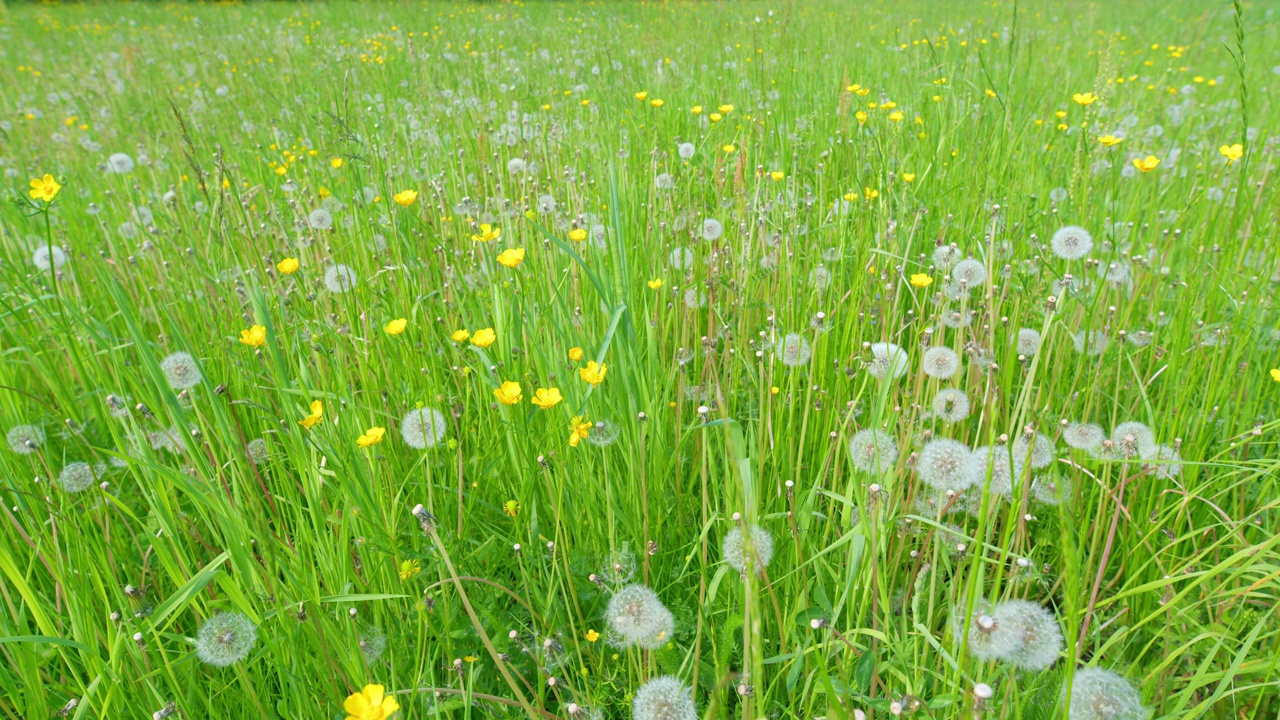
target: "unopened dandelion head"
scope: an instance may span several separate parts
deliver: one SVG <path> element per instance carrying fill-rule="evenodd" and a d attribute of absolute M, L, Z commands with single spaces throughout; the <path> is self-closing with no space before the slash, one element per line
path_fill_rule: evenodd
<path fill-rule="evenodd" d="M 256 627 L 248 617 L 238 612 L 220 612 L 208 620 L 201 626 L 196 639 L 197 655 L 202 662 L 217 667 L 225 667 L 243 660 L 249 655 L 257 640 Z"/>

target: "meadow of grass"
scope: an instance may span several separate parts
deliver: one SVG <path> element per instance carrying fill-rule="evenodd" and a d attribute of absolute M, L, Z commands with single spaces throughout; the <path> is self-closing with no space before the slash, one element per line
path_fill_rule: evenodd
<path fill-rule="evenodd" d="M 1267 2 L 991 2 L 535 4 L 11 4 L 0 7 L 0 164 L 7 201 L 0 210 L 0 595 L 0 718 L 149 718 L 719 718 L 1010 717 L 1109 720 L 1276 717 L 1280 710 L 1278 370 L 1277 126 L 1271 100 L 1280 84 L 1280 9 Z"/>

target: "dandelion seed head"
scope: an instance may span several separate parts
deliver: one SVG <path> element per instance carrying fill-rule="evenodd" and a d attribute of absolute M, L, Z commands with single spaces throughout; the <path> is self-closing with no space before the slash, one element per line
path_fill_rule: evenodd
<path fill-rule="evenodd" d="M 129 173 L 134 169 L 135 165 L 134 159 L 125 153 L 114 153 L 107 158 L 107 166 L 110 171 L 115 173 L 122 174 Z"/>
<path fill-rule="evenodd" d="M 932 257 L 932 262 L 935 267 L 944 272 L 950 270 L 955 264 L 961 260 L 962 254 L 958 247 L 950 245 L 940 245 L 934 251 Z"/>
<path fill-rule="evenodd" d="M 897 443 L 891 435 L 878 429 L 869 428 L 856 433 L 849 442 L 850 461 L 857 469 L 870 473 L 881 473 L 892 469 L 896 461 L 898 453 Z"/>
<path fill-rule="evenodd" d="M 377 663 L 385 652 L 387 641 L 385 632 L 377 626 L 367 626 L 361 630 L 358 640 L 358 646 L 366 665 L 371 666 Z"/>
<path fill-rule="evenodd" d="M 67 262 L 67 256 L 60 246 L 50 246 L 46 244 L 37 247 L 33 253 L 31 261 L 39 270 L 44 271 L 60 268 Z"/>
<path fill-rule="evenodd" d="M 1041 336 L 1039 332 L 1033 329 L 1027 328 L 1022 328 L 1018 331 L 1015 342 L 1016 351 L 1019 355 L 1032 356 L 1038 353 L 1042 342 Z"/>
<path fill-rule="evenodd" d="M 932 406 L 933 411 L 936 416 L 949 423 L 959 422 L 967 418 L 970 412 L 970 401 L 964 392 L 955 388 L 946 388 L 939 391 L 935 397 Z"/>
<path fill-rule="evenodd" d="M 197 655 L 202 662 L 217 667 L 225 667 L 244 660 L 249 654 L 256 643 L 257 637 L 256 627 L 248 617 L 238 612 L 220 612 L 209 619 L 201 626 L 196 639 Z"/>
<path fill-rule="evenodd" d="M 1057 257 L 1068 260 L 1075 260 L 1083 258 L 1088 255 L 1093 246 L 1093 240 L 1091 234 L 1082 227 L 1070 225 L 1060 228 L 1055 232 L 1050 241 L 1051 250 Z"/>
<path fill-rule="evenodd" d="M 330 292 L 336 294 L 342 294 L 354 288 L 358 283 L 358 277 L 353 269 L 343 264 L 336 264 L 331 266 L 326 270 L 323 280 L 326 289 Z"/>
<path fill-rule="evenodd" d="M 693 702 L 691 690 L 675 677 L 669 676 L 660 676 L 648 681 L 637 690 L 633 702 L 633 720 L 698 720 L 697 710 Z"/>
<path fill-rule="evenodd" d="M 429 407 L 410 409 L 401 420 L 400 427 L 402 437 L 406 444 L 415 449 L 435 448 L 444 437 L 447 431 L 446 419 L 440 411 Z"/>
<path fill-rule="evenodd" d="M 598 420 L 594 425 L 586 439 L 588 443 L 598 447 L 606 447 L 615 443 L 619 438 L 621 431 L 621 427 L 618 423 L 608 420 Z"/>
<path fill-rule="evenodd" d="M 668 264 L 672 269 L 679 270 L 686 270 L 692 267 L 694 258 L 693 254 L 688 248 L 682 247 L 677 247 L 672 250 L 668 257 Z"/>
<path fill-rule="evenodd" d="M 1141 457 L 1147 457 L 1155 451 L 1157 445 L 1154 433 L 1147 425 L 1134 421 L 1129 421 L 1117 425 L 1112 432 L 1111 439 L 1120 457 L 1126 459 L 1133 459 Z"/>
<path fill-rule="evenodd" d="M 1080 450 L 1092 450 L 1101 444 L 1106 437 L 1103 429 L 1096 424 L 1073 422 L 1065 426 L 1062 437 L 1065 443 L 1072 448 Z"/>
<path fill-rule="evenodd" d="M 966 289 L 971 290 L 985 283 L 987 276 L 987 271 L 985 265 L 977 259 L 970 258 L 961 261 L 952 268 L 951 273 L 953 280 L 964 283 Z"/>
<path fill-rule="evenodd" d="M 1025 463 L 1036 469 L 1041 469 L 1048 466 L 1054 459 L 1052 440 L 1037 432 L 1030 441 L 1025 434 L 1019 434 L 1012 444 L 1012 452 L 1015 463 Z"/>
<path fill-rule="evenodd" d="M 748 549 L 745 535 L 741 527 L 735 526 L 725 535 L 722 545 L 722 559 L 740 573 L 746 573 L 748 565 Z M 757 525 L 751 525 L 749 531 L 755 560 L 754 567 L 757 575 L 768 566 L 772 559 L 774 550 L 773 539 L 768 531 Z"/>
<path fill-rule="evenodd" d="M 1141 695 L 1127 679 L 1117 673 L 1100 668 L 1082 668 L 1075 671 L 1070 688 L 1070 707 L 1068 720 L 1144 720 L 1148 711 L 1142 704 Z"/>
<path fill-rule="evenodd" d="M 686 142 L 678 145 L 677 152 L 679 157 L 684 160 L 689 160 L 696 154 L 696 147 L 691 143 Z"/>
<path fill-rule="evenodd" d="M 36 425 L 19 425 L 10 429 L 6 435 L 6 441 L 13 452 L 20 455 L 27 455 L 33 453 L 44 444 L 46 437 L 44 431 Z"/>
<path fill-rule="evenodd" d="M 974 449 L 969 459 L 969 463 L 974 485 L 978 487 L 986 486 L 990 493 L 1007 497 L 1011 496 L 1015 481 L 1023 481 L 1022 464 L 1015 458 L 1011 460 L 1008 446 L 1003 445 L 985 446 Z M 987 484 L 988 471 L 990 474 L 989 484 Z"/>
<path fill-rule="evenodd" d="M 701 235 L 704 240 L 711 241 L 719 240 L 723 233 L 723 226 L 721 222 L 714 218 L 708 218 L 703 221 L 701 231 Z"/>
<path fill-rule="evenodd" d="M 637 645 L 645 649 L 657 649 L 672 639 L 674 628 L 674 618 L 653 590 L 637 583 L 622 588 L 611 597 L 606 610 L 607 620 L 614 635 L 614 642 L 621 647 Z"/>
<path fill-rule="evenodd" d="M 1088 356 L 1098 356 L 1105 352 L 1108 345 L 1108 339 L 1105 333 L 1095 330 L 1085 331 L 1083 330 L 1073 335 L 1073 344 L 1077 352 L 1082 353 Z"/>
<path fill-rule="evenodd" d="M 267 460 L 268 454 L 267 444 L 263 438 L 256 438 L 247 443 L 247 453 L 251 461 L 256 465 L 261 464 Z"/>
<path fill-rule="evenodd" d="M 89 488 L 97 482 L 94 470 L 87 462 L 71 462 L 64 466 L 58 477 L 58 483 L 67 493 L 77 493 Z"/>
<path fill-rule="evenodd" d="M 926 350 L 922 359 L 922 371 L 927 376 L 939 379 L 948 379 L 952 377 L 960 370 L 960 358 L 958 354 L 949 348 L 937 345 Z"/>
<path fill-rule="evenodd" d="M 967 640 L 970 655 L 975 659 L 983 662 L 1004 659 L 1016 649 L 1018 642 L 1016 635 L 995 617 L 995 609 L 989 602 L 980 599 L 975 602 L 969 621 Z M 965 604 L 961 603 L 953 609 L 950 620 L 953 638 L 959 643 L 964 637 Z"/>
<path fill-rule="evenodd" d="M 194 387 L 202 381 L 203 377 L 193 357 L 185 352 L 176 352 L 167 356 L 161 361 L 160 366 L 171 387 L 176 390 L 186 390 Z"/>
<path fill-rule="evenodd" d="M 804 337 L 796 333 L 789 333 L 784 338 L 781 344 L 779 358 L 783 365 L 789 367 L 802 367 L 808 365 L 812 354 L 810 345 Z"/>
<path fill-rule="evenodd" d="M 934 439 L 925 444 L 917 458 L 917 472 L 922 481 L 938 490 L 960 492 L 971 486 L 975 481 L 970 469 L 970 459 L 973 453 L 968 446 L 959 441 L 951 439 Z"/>
<path fill-rule="evenodd" d="M 1052 612 L 1036 603 L 1021 599 L 1012 599 L 1001 603 L 995 608 L 994 617 L 998 624 L 1012 634 L 1017 645 L 1002 658 L 1020 669 L 1037 672 L 1044 670 L 1054 664 L 1064 644 L 1060 626 Z"/>
<path fill-rule="evenodd" d="M 308 214 L 307 223 L 312 229 L 322 231 L 330 229 L 333 223 L 333 216 L 329 209 L 322 207 L 313 210 Z"/>
<path fill-rule="evenodd" d="M 900 347 L 892 343 L 880 342 L 871 345 L 872 360 L 868 366 L 868 372 L 877 379 L 898 379 L 908 371 L 909 361 L 907 353 Z"/>
<path fill-rule="evenodd" d="M 1179 451 L 1172 447 L 1164 445 L 1157 445 L 1149 451 L 1143 454 L 1144 468 L 1150 471 L 1158 478 L 1168 480 L 1176 477 L 1181 474 L 1182 465 Z"/>

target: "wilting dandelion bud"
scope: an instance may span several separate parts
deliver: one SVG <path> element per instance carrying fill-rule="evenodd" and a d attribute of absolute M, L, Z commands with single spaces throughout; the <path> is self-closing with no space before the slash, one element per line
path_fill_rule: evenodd
<path fill-rule="evenodd" d="M 648 681 L 637 691 L 633 701 L 633 720 L 697 720 L 697 712 L 693 702 L 691 690 L 675 677 L 669 676 L 661 676 Z"/>
<path fill-rule="evenodd" d="M 722 546 L 722 556 L 724 561 L 740 573 L 745 574 L 749 565 L 747 537 L 740 526 L 736 526 L 725 535 Z M 751 548 L 750 553 L 754 558 L 755 573 L 759 574 L 768 566 L 772 559 L 774 550 L 772 538 L 768 531 L 757 525 L 751 525 L 749 531 Z"/>
<path fill-rule="evenodd" d="M 146 646 L 145 641 L 143 635 L 139 632 L 135 632 L 132 638 L 135 643 L 140 650 L 145 650 Z"/>
<path fill-rule="evenodd" d="M 437 526 L 436 518 L 419 503 L 413 508 L 412 513 L 418 520 L 422 531 L 428 536 L 433 534 Z"/>
<path fill-rule="evenodd" d="M 1147 710 L 1142 704 L 1140 694 L 1127 679 L 1117 673 L 1099 668 L 1081 668 L 1076 671 L 1069 689 L 1064 685 L 1064 694 L 1069 691 L 1070 695 L 1069 720 L 1140 720 L 1146 716 Z"/>
<path fill-rule="evenodd" d="M 248 617 L 238 612 L 221 612 L 209 619 L 201 626 L 196 641 L 197 656 L 205 663 L 217 667 L 226 667 L 242 660 L 249 654 L 256 642 L 257 637 L 256 628 Z"/>
<path fill-rule="evenodd" d="M 152 716 L 153 720 L 163 720 L 173 715 L 176 711 L 176 706 L 174 702 L 170 702 L 164 707 L 154 712 Z"/>

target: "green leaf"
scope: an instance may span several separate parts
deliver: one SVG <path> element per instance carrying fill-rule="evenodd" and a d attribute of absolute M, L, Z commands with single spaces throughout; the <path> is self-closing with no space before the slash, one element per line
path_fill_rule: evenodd
<path fill-rule="evenodd" d="M 151 617 L 151 627 L 162 630 L 168 626 L 167 619 L 181 611 L 192 599 L 212 581 L 219 567 L 230 558 L 229 553 L 225 551 L 194 575 L 179 589 L 157 607 Z"/>
<path fill-rule="evenodd" d="M 87 651 L 90 649 L 86 646 L 73 640 L 59 637 L 40 635 L 26 635 L 18 636 L 0 637 L 0 644 L 9 643 L 23 643 L 60 645 L 80 650 Z"/>

